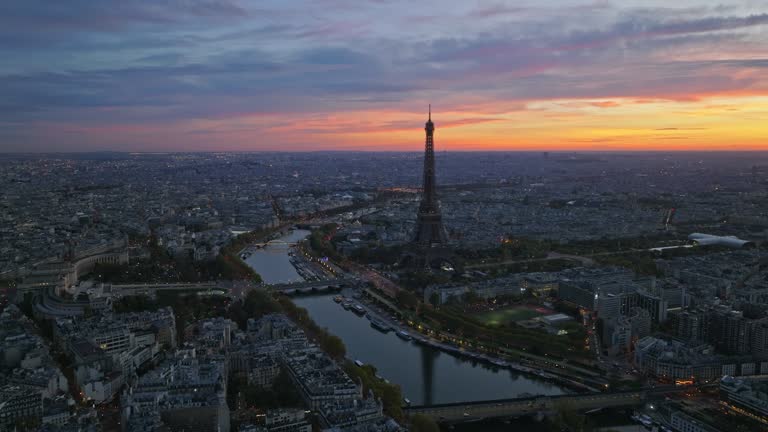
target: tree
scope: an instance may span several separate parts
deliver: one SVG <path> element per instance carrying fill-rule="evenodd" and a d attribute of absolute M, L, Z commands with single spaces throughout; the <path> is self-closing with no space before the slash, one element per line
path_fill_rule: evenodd
<path fill-rule="evenodd" d="M 415 414 L 411 419 L 411 426 L 410 430 L 413 432 L 439 432 L 440 430 L 438 424 L 431 418 L 422 414 Z"/>
<path fill-rule="evenodd" d="M 437 307 L 439 306 L 439 303 L 440 299 L 439 294 L 435 291 L 433 291 L 429 297 L 429 301 L 432 306 Z"/>
<path fill-rule="evenodd" d="M 483 300 L 475 291 L 469 290 L 462 295 L 462 301 L 466 304 L 471 305 L 479 303 Z"/>
<path fill-rule="evenodd" d="M 397 293 L 396 297 L 398 304 L 408 309 L 412 309 L 416 307 L 418 303 L 418 299 L 412 292 L 402 289 Z"/>
<path fill-rule="evenodd" d="M 25 292 L 23 296 L 23 301 L 20 305 L 20 310 L 28 317 L 32 318 L 33 314 L 34 294 L 30 292 Z"/>
<path fill-rule="evenodd" d="M 343 364 L 344 371 L 355 381 L 361 381 L 363 384 L 364 393 L 368 393 L 369 390 L 373 391 L 376 397 L 381 399 L 383 406 L 384 412 L 399 422 L 402 418 L 402 394 L 399 386 L 390 383 L 386 383 L 376 376 L 376 369 L 370 365 L 366 365 L 359 367 L 350 361 L 348 361 Z"/>
<path fill-rule="evenodd" d="M 247 324 L 248 316 L 243 307 L 242 302 L 236 301 L 231 304 L 227 310 L 228 318 L 236 323 L 240 329 L 245 329 Z"/>
<path fill-rule="evenodd" d="M 249 292 L 245 300 L 243 309 L 249 317 L 255 318 L 259 318 L 266 314 L 280 312 L 281 308 L 280 304 L 275 301 L 268 291 L 258 289 L 254 289 Z"/>
<path fill-rule="evenodd" d="M 560 403 L 555 405 L 556 414 L 552 421 L 556 431 L 569 430 L 576 432 L 586 432 L 592 430 L 591 425 L 588 424 L 586 416 L 579 414 L 570 404 L 564 403 Z"/>
<path fill-rule="evenodd" d="M 281 370 L 272 384 L 271 388 L 263 388 L 251 385 L 246 385 L 237 390 L 242 392 L 244 400 L 251 406 L 263 409 L 286 407 L 303 407 L 302 399 L 285 370 Z"/>
<path fill-rule="evenodd" d="M 567 203 L 565 200 L 559 199 L 554 199 L 556 200 L 551 200 L 548 204 L 550 208 L 556 209 L 560 209 L 565 207 Z"/>
<path fill-rule="evenodd" d="M 114 311 L 119 313 L 132 312 L 138 312 L 150 310 L 156 310 L 158 307 L 157 303 L 154 301 L 147 295 L 140 294 L 138 295 L 126 296 L 121 298 L 113 303 L 113 307 Z"/>
<path fill-rule="evenodd" d="M 323 338 L 322 336 L 320 343 L 321 347 L 326 353 L 332 357 L 337 358 L 343 358 L 346 353 L 346 348 L 342 340 L 338 336 L 327 334 Z"/>
<path fill-rule="evenodd" d="M 33 431 L 37 430 L 40 425 L 40 419 L 32 416 L 17 418 L 14 423 L 15 429 L 19 431 Z"/>

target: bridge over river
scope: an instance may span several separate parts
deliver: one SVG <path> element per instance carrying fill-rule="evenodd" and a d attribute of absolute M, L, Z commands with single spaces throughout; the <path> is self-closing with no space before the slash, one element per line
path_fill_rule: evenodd
<path fill-rule="evenodd" d="M 310 293 L 314 291 L 323 291 L 338 287 L 342 285 L 355 283 L 356 281 L 351 278 L 334 278 L 336 279 L 331 279 L 290 283 L 268 285 L 272 290 L 281 292 L 285 294 L 306 293 Z"/>
<path fill-rule="evenodd" d="M 416 406 L 404 407 L 404 412 L 408 415 L 422 414 L 443 422 L 461 422 L 492 418 L 525 416 L 540 413 L 548 414 L 556 412 L 559 406 L 564 406 L 578 411 L 604 408 L 641 405 L 651 398 L 660 397 L 668 393 L 685 391 L 691 389 L 684 387 L 670 387 L 666 386 L 635 391 L 595 393 L 554 396 L 535 396 L 524 398 L 458 403 L 454 403 L 425 406 Z"/>
<path fill-rule="evenodd" d="M 279 239 L 275 239 L 265 242 L 258 242 L 249 244 L 251 247 L 262 248 L 269 246 L 283 246 L 288 247 L 297 245 L 299 241 L 287 241 Z"/>

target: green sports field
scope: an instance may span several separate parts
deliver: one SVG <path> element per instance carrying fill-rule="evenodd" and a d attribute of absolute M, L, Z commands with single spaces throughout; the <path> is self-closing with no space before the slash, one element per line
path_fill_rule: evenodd
<path fill-rule="evenodd" d="M 477 319 L 487 325 L 496 326 L 502 326 L 513 322 L 530 319 L 546 314 L 531 308 L 523 306 L 513 306 L 513 307 L 497 310 L 478 313 L 473 315 Z"/>

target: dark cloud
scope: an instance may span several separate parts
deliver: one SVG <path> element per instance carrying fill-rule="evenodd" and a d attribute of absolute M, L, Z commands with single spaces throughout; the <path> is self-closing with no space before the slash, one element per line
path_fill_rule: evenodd
<path fill-rule="evenodd" d="M 744 17 L 712 17 L 684 20 L 660 20 L 659 15 L 653 16 L 633 17 L 622 20 L 615 24 L 608 31 L 582 31 L 572 33 L 562 40 L 559 49 L 576 49 L 599 48 L 620 42 L 652 38 L 739 29 L 768 24 L 768 14 L 758 14 Z"/>
<path fill-rule="evenodd" d="M 480 7 L 471 12 L 469 16 L 473 18 L 484 18 L 506 16 L 523 12 L 528 10 L 528 8 L 511 6 L 503 4 L 497 4 Z"/>
<path fill-rule="evenodd" d="M 186 28 L 203 29 L 217 23 L 242 21 L 250 17 L 248 11 L 231 0 L 132 0 L 128 1 L 110 0 L 76 0 L 58 1 L 36 0 L 5 0 L 0 3 L 0 49 L 15 52 L 14 56 L 28 55 L 30 50 L 72 51 L 80 53 L 85 50 L 143 48 L 185 45 L 187 41 L 172 32 Z"/>
<path fill-rule="evenodd" d="M 248 16 L 248 11 L 229 0 L 165 0 L 161 1 L 143 0 L 120 1 L 116 0 L 93 1 L 89 0 L 69 0 L 65 2 L 52 2 L 44 0 L 6 0 L 0 3 L 0 28 L 9 29 L 21 29 L 31 27 L 38 31 L 82 31 L 89 30 L 114 31 L 131 24 L 162 24 L 177 23 L 193 17 L 208 19 L 242 17 Z"/>
<path fill-rule="evenodd" d="M 331 65 L 366 65 L 378 63 L 376 58 L 370 55 L 350 49 L 338 47 L 321 47 L 323 48 L 307 50 L 300 52 L 294 57 L 297 62 L 301 63 Z"/>
<path fill-rule="evenodd" d="M 144 107 L 164 108 L 161 116 L 156 110 L 147 110 L 144 121 L 162 121 L 171 118 L 188 118 L 219 116 L 231 113 L 269 111 L 279 107 L 292 111 L 318 109 L 328 105 L 328 101 L 351 96 L 404 93 L 415 89 L 409 82 L 393 82 L 386 79 L 376 58 L 353 50 L 338 48 L 320 48 L 316 50 L 304 50 L 282 61 L 259 50 L 232 52 L 211 57 L 206 63 L 172 65 L 166 64 L 138 67 L 57 73 L 17 74 L 2 77 L 0 113 L 18 118 L 58 117 L 63 111 L 93 108 L 129 109 Z M 141 58 L 146 63 L 164 60 L 176 62 L 181 58 L 173 53 Z M 115 114 L 109 111 L 94 113 L 96 118 Z"/>

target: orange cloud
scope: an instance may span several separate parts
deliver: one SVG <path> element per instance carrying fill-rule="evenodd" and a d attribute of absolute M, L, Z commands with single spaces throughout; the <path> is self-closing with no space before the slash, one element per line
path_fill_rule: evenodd
<path fill-rule="evenodd" d="M 620 106 L 620 104 L 614 101 L 598 101 L 596 102 L 591 102 L 590 105 L 595 107 L 604 108 L 612 108 Z"/>

